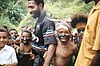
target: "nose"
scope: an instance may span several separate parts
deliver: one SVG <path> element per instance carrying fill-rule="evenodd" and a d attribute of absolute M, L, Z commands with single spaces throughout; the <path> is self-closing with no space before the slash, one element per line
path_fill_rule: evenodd
<path fill-rule="evenodd" d="M 63 35 L 65 35 L 64 31 L 62 34 Z"/>
<path fill-rule="evenodd" d="M 62 37 L 64 37 L 65 33 L 62 33 Z"/>
<path fill-rule="evenodd" d="M 4 39 L 2 38 L 0 38 L 0 41 L 4 41 Z"/>
<path fill-rule="evenodd" d="M 34 10 L 30 8 L 29 7 L 29 12 L 30 14 L 34 14 Z"/>

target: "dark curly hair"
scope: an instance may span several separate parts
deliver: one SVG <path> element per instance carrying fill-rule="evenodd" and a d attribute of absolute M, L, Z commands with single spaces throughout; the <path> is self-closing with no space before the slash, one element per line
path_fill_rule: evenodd
<path fill-rule="evenodd" d="M 30 38 L 32 38 L 32 34 L 30 30 L 26 30 L 22 31 L 21 35 L 25 32 L 29 34 L 30 36 Z"/>
<path fill-rule="evenodd" d="M 6 32 L 7 34 L 7 36 L 9 36 L 9 32 L 5 29 L 0 27 L 0 32 Z"/>
<path fill-rule="evenodd" d="M 78 15 L 73 15 L 71 19 L 72 19 L 71 24 L 71 25 L 74 29 L 78 23 L 87 23 L 87 16 L 85 15 L 80 14 Z"/>
<path fill-rule="evenodd" d="M 44 6 L 44 0 L 34 0 L 33 1 L 34 1 L 35 1 L 38 6 L 40 3 L 43 5 L 42 9 Z M 30 0 L 27 1 L 32 1 Z"/>

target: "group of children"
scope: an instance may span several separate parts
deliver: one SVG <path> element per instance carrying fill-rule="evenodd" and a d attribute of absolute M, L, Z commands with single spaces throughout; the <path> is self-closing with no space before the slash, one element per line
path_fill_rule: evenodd
<path fill-rule="evenodd" d="M 39 54 L 40 51 L 36 51 L 36 47 L 32 46 L 33 45 L 32 42 L 35 36 L 34 35 L 32 31 L 25 29 L 22 31 L 20 37 L 18 34 L 17 30 L 15 29 L 6 30 L 2 28 L 1 30 L 0 28 L 0 65 L 9 66 L 11 65 L 15 66 L 19 65 L 17 66 L 33 66 L 35 57 Z M 87 17 L 83 15 L 75 15 L 72 17 L 72 21 L 70 22 L 71 26 L 65 21 L 63 21 L 57 24 L 56 29 L 56 33 L 55 33 L 57 41 L 56 50 L 53 58 L 53 62 L 52 60 L 54 66 L 74 66 L 75 59 L 77 58 L 78 51 L 80 46 L 83 34 L 87 20 Z M 71 29 L 73 28 L 76 28 L 77 32 L 76 34 L 72 35 Z M 44 59 L 45 61 L 46 52 L 45 50 L 45 52 Z M 73 55 L 75 56 L 74 61 L 73 60 Z M 36 38 L 35 41 L 37 40 Z"/>

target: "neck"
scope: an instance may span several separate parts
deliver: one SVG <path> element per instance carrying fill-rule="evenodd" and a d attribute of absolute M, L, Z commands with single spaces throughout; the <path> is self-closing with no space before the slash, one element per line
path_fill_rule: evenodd
<path fill-rule="evenodd" d="M 2 49 L 3 48 L 0 48 L 0 52 Z"/>
<path fill-rule="evenodd" d="M 44 11 L 42 10 L 40 10 L 40 16 L 37 18 L 41 17 Z"/>
<path fill-rule="evenodd" d="M 27 46 L 31 45 L 30 41 L 29 43 L 24 43 L 25 46 Z"/>
<path fill-rule="evenodd" d="M 4 47 L 0 47 L 0 52 L 3 48 Z"/>

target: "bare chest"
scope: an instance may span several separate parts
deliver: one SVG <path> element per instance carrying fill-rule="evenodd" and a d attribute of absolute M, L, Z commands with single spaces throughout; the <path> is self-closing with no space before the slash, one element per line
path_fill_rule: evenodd
<path fill-rule="evenodd" d="M 73 51 L 71 47 L 69 46 L 70 47 L 62 46 L 57 46 L 56 51 L 56 56 L 58 57 L 67 58 L 73 54 Z"/>

